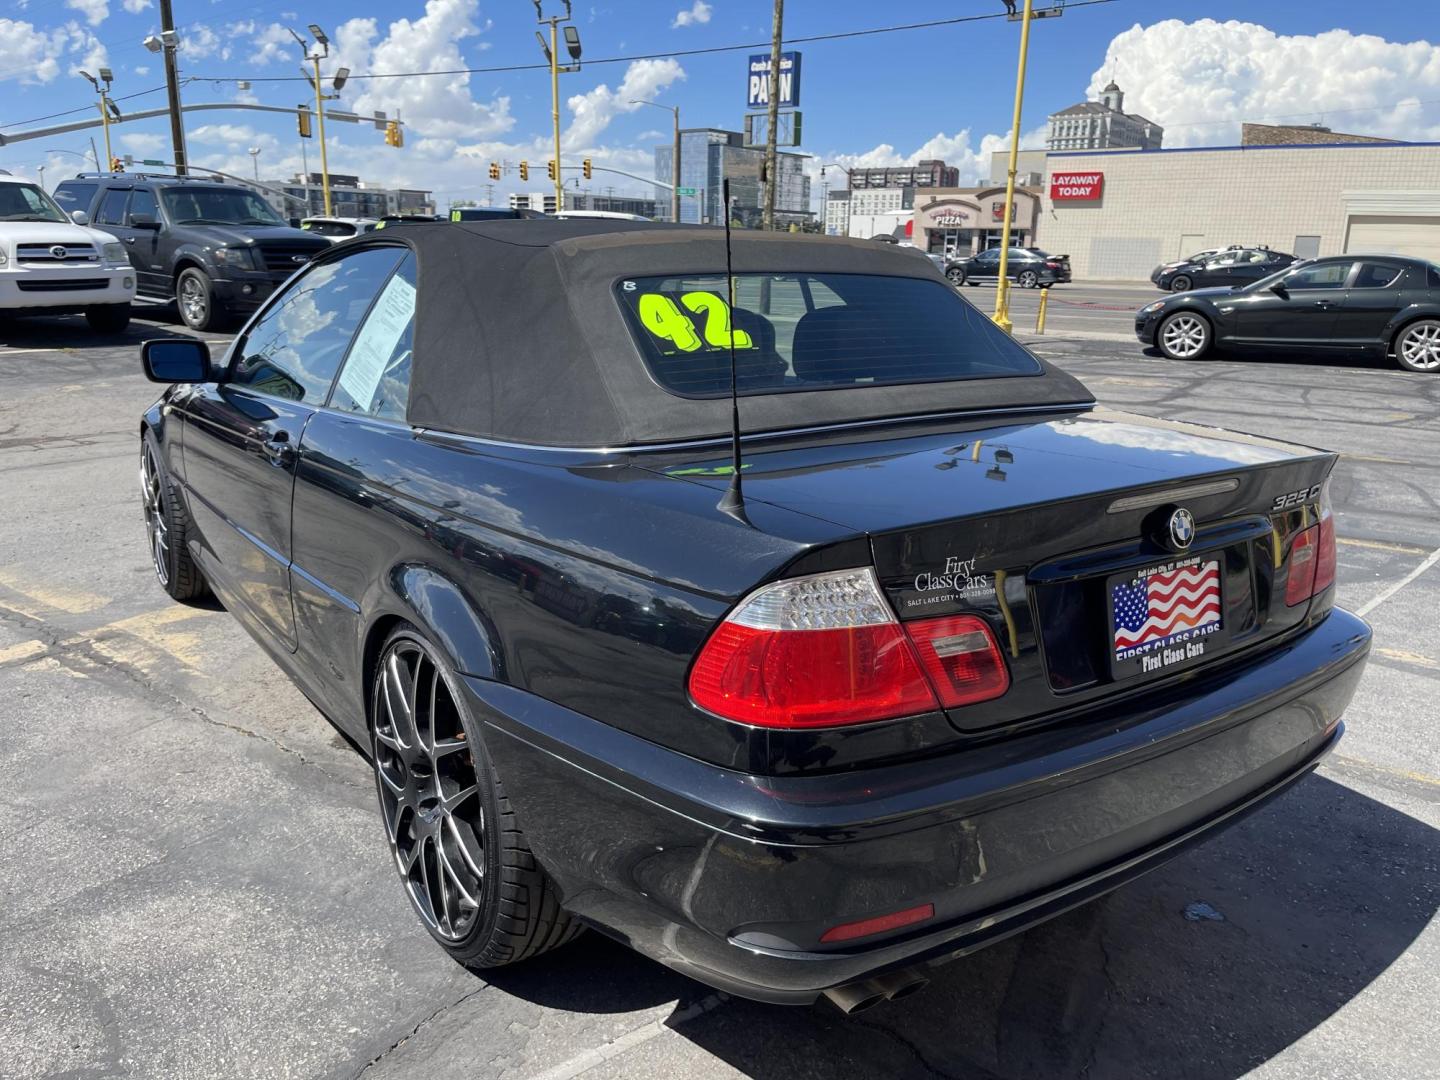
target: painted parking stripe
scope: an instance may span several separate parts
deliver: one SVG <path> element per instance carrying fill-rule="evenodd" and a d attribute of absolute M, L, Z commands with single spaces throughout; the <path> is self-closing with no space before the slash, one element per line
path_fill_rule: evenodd
<path fill-rule="evenodd" d="M 1414 581 L 1431 568 L 1440 562 L 1440 548 L 1437 548 L 1413 570 L 1403 578 L 1369 601 L 1355 613 L 1363 618 L 1380 605 L 1388 600 Z"/>

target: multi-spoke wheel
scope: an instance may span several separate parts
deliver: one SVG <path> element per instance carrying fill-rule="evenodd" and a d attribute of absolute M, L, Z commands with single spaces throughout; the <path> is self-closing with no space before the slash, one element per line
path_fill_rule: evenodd
<path fill-rule="evenodd" d="M 191 266 L 182 271 L 176 282 L 176 298 L 177 308 L 183 322 L 192 329 L 200 331 L 220 329 L 227 319 L 227 314 L 223 307 L 217 302 L 210 277 L 201 269 Z"/>
<path fill-rule="evenodd" d="M 1440 320 L 1422 319 L 1410 324 L 1404 328 L 1396 340 L 1394 352 L 1399 363 L 1408 370 L 1417 372 L 1434 373 L 1440 372 Z"/>
<path fill-rule="evenodd" d="M 481 968 L 519 961 L 569 940 L 580 930 L 561 909 L 553 886 L 528 849 L 480 739 L 461 702 L 453 669 L 413 627 L 401 624 L 384 644 L 374 675 L 371 708 L 372 749 L 381 812 L 398 873 L 413 908 L 434 937 L 462 962 Z"/>
<path fill-rule="evenodd" d="M 1211 325 L 1203 316 L 1189 312 L 1180 312 L 1166 318 L 1159 326 L 1156 337 L 1157 343 L 1164 354 L 1172 359 L 1185 360 L 1199 359 L 1206 355 L 1211 345 Z"/>
<path fill-rule="evenodd" d="M 206 584 L 186 545 L 189 522 L 160 460 L 158 443 L 148 431 L 142 440 L 140 470 L 142 508 L 150 557 L 159 582 L 171 597 L 178 600 L 190 600 L 206 592 Z"/>

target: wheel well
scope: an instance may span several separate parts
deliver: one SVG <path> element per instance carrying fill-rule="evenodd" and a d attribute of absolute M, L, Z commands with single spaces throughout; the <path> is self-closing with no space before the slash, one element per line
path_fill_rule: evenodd
<path fill-rule="evenodd" d="M 385 615 L 376 620 L 368 630 L 362 652 L 361 676 L 366 728 L 370 723 L 374 672 L 383 644 L 395 627 L 408 621 L 399 615 Z"/>
<path fill-rule="evenodd" d="M 173 280 L 178 283 L 178 279 L 185 270 L 191 268 L 195 268 L 204 271 L 204 268 L 199 261 L 192 257 L 186 257 L 177 262 L 174 269 Z"/>
<path fill-rule="evenodd" d="M 1387 351 L 1387 356 L 1396 354 L 1399 338 L 1408 328 L 1418 322 L 1429 320 L 1434 321 L 1440 321 L 1440 315 L 1429 313 L 1423 313 L 1412 318 L 1408 319 L 1396 328 L 1388 344 Z"/>

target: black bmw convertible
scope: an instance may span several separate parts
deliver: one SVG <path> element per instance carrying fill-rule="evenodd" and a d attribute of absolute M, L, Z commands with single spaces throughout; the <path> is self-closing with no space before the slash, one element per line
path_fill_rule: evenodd
<path fill-rule="evenodd" d="M 160 584 L 179 601 L 211 590 L 326 716 L 371 755 L 384 837 L 413 910 L 454 958 L 480 968 L 523 961 L 592 927 L 708 984 L 763 1001 L 806 1004 L 823 994 L 848 1012 L 917 990 L 929 970 L 1116 887 L 1238 819 L 1305 776 L 1335 744 L 1370 647 L 1367 625 L 1333 605 L 1337 549 L 1326 489 L 1334 454 L 1255 437 L 1104 411 L 1078 381 L 1017 345 L 913 254 L 866 242 L 750 233 L 607 221 L 500 221 L 393 227 L 329 248 L 275 293 L 220 358 L 192 339 L 147 342 L 145 372 L 169 387 L 141 421 L 141 475 L 148 539 Z"/>

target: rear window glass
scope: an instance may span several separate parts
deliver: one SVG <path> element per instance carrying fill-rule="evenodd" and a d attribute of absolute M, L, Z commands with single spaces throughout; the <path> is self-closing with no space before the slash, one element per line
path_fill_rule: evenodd
<path fill-rule="evenodd" d="M 742 394 L 1036 375 L 1044 371 L 1034 358 L 946 284 L 926 279 L 844 274 L 736 274 L 732 299 L 725 275 L 628 278 L 617 283 L 617 295 L 645 363 L 656 382 L 670 392 L 686 396 L 719 396 L 730 392 L 730 344 L 735 348 L 737 389 Z"/>

